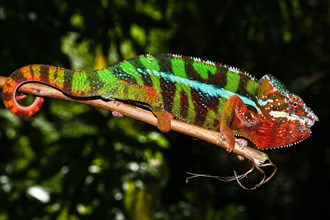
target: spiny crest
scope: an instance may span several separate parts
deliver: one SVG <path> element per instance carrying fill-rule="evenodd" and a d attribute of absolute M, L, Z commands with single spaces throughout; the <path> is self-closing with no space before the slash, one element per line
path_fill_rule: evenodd
<path fill-rule="evenodd" d="M 197 57 L 190 56 L 186 56 L 179 54 L 166 54 L 168 55 L 175 58 L 188 59 L 190 59 L 196 62 L 202 62 L 206 64 L 214 66 L 219 65 L 218 63 L 205 59 L 204 59 Z"/>
<path fill-rule="evenodd" d="M 241 74 L 245 75 L 249 78 L 253 80 L 257 80 L 256 79 L 254 76 L 247 72 L 242 70 L 239 68 L 231 66 L 224 64 L 217 64 L 219 65 L 227 69 L 228 69 L 228 71 L 239 74 Z"/>
<path fill-rule="evenodd" d="M 270 74 L 268 74 L 264 76 L 268 81 L 269 79 L 269 81 L 273 87 L 275 89 L 281 93 L 282 95 L 287 96 L 288 91 L 284 84 L 279 80 L 277 78 Z"/>
<path fill-rule="evenodd" d="M 203 60 L 201 58 L 197 57 L 190 57 L 196 62 L 201 62 Z"/>
<path fill-rule="evenodd" d="M 256 80 L 256 78 L 252 75 L 249 73 L 245 71 L 242 73 L 247 76 L 253 80 Z"/>
<path fill-rule="evenodd" d="M 175 58 L 182 58 L 182 55 L 178 54 L 167 54 Z"/>
<path fill-rule="evenodd" d="M 192 60 L 195 62 L 201 62 L 208 65 L 213 66 L 218 66 L 223 67 L 234 73 L 241 74 L 243 74 L 247 76 L 253 80 L 255 80 L 255 77 L 251 75 L 247 72 L 243 71 L 240 69 L 236 67 L 231 66 L 215 62 L 197 57 L 190 56 L 186 56 L 179 54 L 174 54 L 169 53 L 165 54 L 154 54 L 156 55 L 148 54 L 140 55 L 139 58 L 144 57 L 150 57 L 151 60 L 153 57 L 154 56 L 169 56 L 169 57 L 181 59 L 186 60 Z"/>
<path fill-rule="evenodd" d="M 234 73 L 240 73 L 241 72 L 238 68 L 230 66 L 229 66 L 228 70 Z"/>
<path fill-rule="evenodd" d="M 196 57 L 189 57 L 192 59 L 197 62 L 202 62 L 208 65 L 213 66 L 220 65 L 215 62 L 209 60 Z"/>
<path fill-rule="evenodd" d="M 205 63 L 211 65 L 215 66 L 217 64 L 215 62 L 208 60 L 206 60 Z"/>

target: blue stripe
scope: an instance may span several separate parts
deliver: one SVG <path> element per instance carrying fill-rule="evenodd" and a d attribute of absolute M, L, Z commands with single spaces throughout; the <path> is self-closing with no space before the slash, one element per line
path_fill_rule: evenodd
<path fill-rule="evenodd" d="M 137 68 L 137 69 L 141 74 L 148 75 L 154 75 L 165 80 L 173 83 L 177 83 L 185 85 L 190 85 L 192 88 L 201 92 L 207 96 L 214 98 L 218 98 L 223 97 L 227 99 L 233 95 L 237 95 L 246 105 L 249 105 L 257 109 L 259 113 L 260 111 L 255 102 L 250 99 L 246 97 L 230 91 L 226 90 L 223 88 L 216 87 L 215 85 L 203 83 L 199 81 L 180 77 L 168 72 L 161 72 L 153 70 Z"/>

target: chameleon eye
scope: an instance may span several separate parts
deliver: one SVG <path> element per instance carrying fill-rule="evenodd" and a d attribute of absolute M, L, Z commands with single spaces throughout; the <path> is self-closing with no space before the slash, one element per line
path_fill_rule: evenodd
<path fill-rule="evenodd" d="M 298 107 L 298 102 L 293 102 L 293 107 Z"/>

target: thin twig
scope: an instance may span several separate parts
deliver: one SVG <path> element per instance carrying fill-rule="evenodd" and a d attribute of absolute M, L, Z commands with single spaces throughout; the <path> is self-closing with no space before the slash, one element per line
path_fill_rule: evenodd
<path fill-rule="evenodd" d="M 188 172 L 187 173 L 187 174 L 191 175 L 186 178 L 186 183 L 187 183 L 192 179 L 198 177 L 214 178 L 220 181 L 224 182 L 228 182 L 237 181 L 238 185 L 244 189 L 247 190 L 254 190 L 258 188 L 262 185 L 268 182 L 275 174 L 277 170 L 277 166 L 270 161 L 268 163 L 262 164 L 258 164 L 252 163 L 252 165 L 250 169 L 244 173 L 239 175 L 238 175 L 236 171 L 234 169 L 234 176 L 216 176 L 208 174 L 200 174 Z M 261 180 L 253 187 L 247 187 L 243 185 L 241 181 L 243 178 L 247 178 L 248 175 L 254 171 L 254 169 L 257 169 L 262 175 L 263 176 Z M 273 170 L 269 175 L 262 169 L 266 167 L 270 167 L 274 169 Z"/>

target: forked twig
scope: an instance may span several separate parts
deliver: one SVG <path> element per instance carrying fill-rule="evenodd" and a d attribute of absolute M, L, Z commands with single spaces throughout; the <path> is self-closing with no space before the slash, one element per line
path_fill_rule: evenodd
<path fill-rule="evenodd" d="M 237 175 L 235 170 L 234 169 L 234 174 L 239 185 L 244 189 L 249 190 L 253 190 L 258 188 L 262 185 L 268 182 L 275 174 L 277 170 L 277 169 L 276 165 L 269 160 L 269 162 L 267 163 L 261 164 L 257 164 L 253 163 L 251 169 L 243 175 L 245 176 L 245 177 L 256 168 L 262 175 L 263 173 L 263 177 L 260 182 L 255 185 L 255 186 L 250 188 L 246 187 L 241 183 L 240 179 L 243 179 L 241 178 L 239 179 Z M 271 173 L 267 178 L 266 172 L 261 168 L 266 168 L 264 167 L 273 167 L 273 171 Z"/>
<path fill-rule="evenodd" d="M 260 164 L 261 163 L 251 163 L 252 167 L 246 172 L 242 174 L 238 175 L 236 171 L 234 169 L 234 176 L 225 176 L 227 177 L 219 176 L 215 176 L 207 174 L 200 174 L 188 172 L 186 173 L 192 176 L 190 176 L 186 178 L 186 183 L 188 183 L 190 179 L 196 178 L 197 177 L 201 177 L 214 178 L 220 181 L 225 182 L 231 182 L 236 180 L 239 186 L 246 190 L 254 190 L 258 188 L 269 181 L 275 174 L 277 170 L 277 168 L 275 164 L 273 164 L 269 159 L 268 162 Z M 243 185 L 241 181 L 243 178 L 247 178 L 248 176 L 255 168 L 263 175 L 263 178 L 253 187 L 247 187 Z M 267 176 L 266 172 L 262 169 L 266 167 L 273 167 L 273 171 L 271 172 L 269 176 Z"/>

